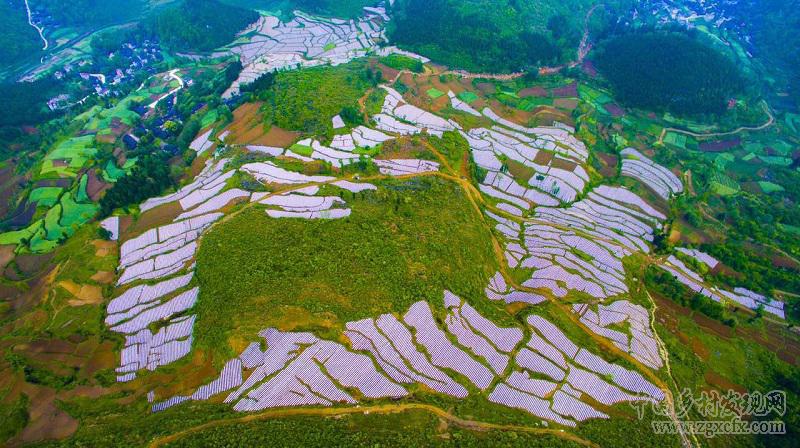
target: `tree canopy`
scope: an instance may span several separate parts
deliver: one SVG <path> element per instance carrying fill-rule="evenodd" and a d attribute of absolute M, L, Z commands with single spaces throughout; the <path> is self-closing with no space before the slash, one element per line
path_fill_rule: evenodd
<path fill-rule="evenodd" d="M 394 19 L 390 31 L 392 41 L 452 67 L 476 71 L 517 71 L 559 60 L 563 52 L 546 26 L 538 27 L 529 24 L 527 12 L 531 5 L 515 1 L 484 2 L 476 1 L 456 2 L 452 0 L 397 0 L 394 9 Z M 574 26 L 566 20 L 560 30 L 564 35 L 573 34 L 567 31 Z M 548 1 L 537 1 L 533 4 L 553 3 Z"/>
<path fill-rule="evenodd" d="M 684 34 L 671 32 L 633 32 L 613 37 L 602 45 L 596 57 L 597 66 L 613 87 L 616 97 L 629 106 L 659 111 L 667 111 L 679 115 L 718 114 L 725 110 L 727 100 L 743 88 L 743 80 L 736 66 L 724 55 Z"/>
<path fill-rule="evenodd" d="M 179 4 L 165 9 L 149 18 L 144 25 L 145 29 L 151 34 L 156 36 L 164 46 L 177 51 L 209 51 L 226 44 L 233 40 L 238 32 L 257 20 L 259 15 L 254 11 L 221 3 L 215 0 L 182 0 Z"/>

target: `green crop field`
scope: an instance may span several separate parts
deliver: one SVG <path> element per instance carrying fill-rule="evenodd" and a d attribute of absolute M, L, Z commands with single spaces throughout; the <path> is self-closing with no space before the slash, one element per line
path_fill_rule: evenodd
<path fill-rule="evenodd" d="M 94 146 L 96 138 L 92 135 L 85 136 L 75 137 L 66 140 L 57 145 L 45 158 L 42 165 L 41 174 L 43 175 L 54 172 L 64 177 L 74 177 L 76 172 L 91 158 L 96 154 L 97 150 Z M 67 160 L 67 166 L 56 166 L 55 164 L 63 160 Z"/>
<path fill-rule="evenodd" d="M 63 189 L 59 187 L 40 187 L 31 191 L 29 198 L 29 201 L 33 202 L 37 202 L 37 205 L 50 207 L 57 203 L 60 194 Z"/>
<path fill-rule="evenodd" d="M 63 227 L 70 228 L 87 222 L 93 218 L 99 208 L 96 204 L 92 203 L 85 204 L 77 202 L 75 200 L 71 194 L 63 196 L 61 202 L 63 209 L 60 224 Z"/>
<path fill-rule="evenodd" d="M 679 147 L 685 149 L 686 141 L 687 140 L 685 135 L 680 134 L 672 132 L 667 132 L 664 138 L 664 143 Z"/>
<path fill-rule="evenodd" d="M 423 72 L 423 64 L 418 60 L 405 56 L 397 54 L 392 54 L 390 55 L 379 59 L 380 62 L 389 67 L 399 70 L 408 70 L 417 73 Z"/>
<path fill-rule="evenodd" d="M 437 99 L 445 95 L 445 93 L 435 88 L 431 88 L 426 92 L 429 97 L 433 99 Z"/>
<path fill-rule="evenodd" d="M 109 160 L 107 163 L 102 175 L 105 180 L 111 182 L 115 182 L 126 174 L 125 170 L 118 168 L 116 164 L 113 160 Z"/>
<path fill-rule="evenodd" d="M 784 187 L 775 183 L 767 181 L 759 181 L 758 183 L 761 189 L 766 193 L 772 193 L 785 191 Z"/>
<path fill-rule="evenodd" d="M 472 92 L 468 91 L 463 91 L 457 95 L 458 98 L 467 103 L 470 104 L 479 99 L 478 95 Z"/>

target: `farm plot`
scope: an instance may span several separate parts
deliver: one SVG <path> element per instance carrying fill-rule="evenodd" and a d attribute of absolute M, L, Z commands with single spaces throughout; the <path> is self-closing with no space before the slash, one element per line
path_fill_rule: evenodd
<path fill-rule="evenodd" d="M 320 160 L 330 163 L 336 167 L 343 167 L 359 160 L 361 155 L 354 153 L 355 145 L 352 135 L 345 134 L 336 136 L 333 141 L 330 147 L 323 145 L 316 140 L 310 139 L 305 139 L 291 146 L 287 152 L 287 155 L 304 161 L 313 160 Z"/>
<path fill-rule="evenodd" d="M 85 183 L 84 186 L 84 195 L 80 194 L 81 190 L 80 186 L 70 191 L 64 192 L 58 187 L 41 187 L 33 192 L 47 188 L 46 192 L 36 193 L 40 198 L 44 197 L 48 204 L 53 204 L 47 211 L 42 219 L 37 220 L 24 229 L 0 234 L 0 244 L 13 244 L 26 246 L 31 252 L 42 253 L 50 251 L 56 247 L 62 239 L 72 236 L 80 226 L 92 220 L 100 207 L 93 203 L 85 195 Z M 75 196 L 83 196 L 82 200 Z M 60 191 L 48 189 L 56 188 Z M 57 198 L 52 196 L 57 193 Z"/>
<path fill-rule="evenodd" d="M 505 242 L 505 257 L 509 267 L 534 271 L 522 286 L 547 291 L 556 297 L 565 298 L 571 290 L 591 297 L 604 299 L 628 293 L 622 258 L 637 252 L 649 253 L 649 244 L 666 216 L 632 192 L 624 188 L 601 185 L 588 192 L 584 192 L 588 177 L 584 165 L 588 155 L 585 145 L 574 137 L 569 127 L 561 125 L 551 128 L 526 128 L 504 120 L 488 109 L 482 112 L 499 124 L 492 129 L 474 129 L 466 133 L 475 163 L 489 172 L 479 187 L 482 192 L 498 201 L 495 208 L 516 219 L 506 218 L 487 209 L 486 215 L 496 223 L 495 228 Z M 511 302 L 540 303 L 544 297 L 537 294 L 523 294 L 508 289 L 501 277 L 495 277 L 486 288 L 486 294 L 490 299 Z M 516 179 L 514 175 L 525 171 L 512 168 L 511 161 L 534 170 L 532 179 Z M 532 219 L 519 222 L 519 217 L 534 207 Z"/>
<path fill-rule="evenodd" d="M 623 257 L 639 251 L 649 252 L 648 241 L 652 241 L 654 229 L 660 226 L 659 219 L 664 219 L 663 215 L 652 209 L 630 191 L 620 188 L 602 186 L 589 193 L 588 197 L 566 208 L 538 207 L 534 216 L 536 222 L 522 225 L 487 211 L 487 215 L 498 223 L 496 228 L 503 236 L 506 242 L 506 260 L 511 268 L 535 269 L 532 276 L 522 284 L 527 287 L 547 289 L 557 297 L 566 297 L 568 291 L 580 291 L 593 297 L 602 299 L 626 293 L 625 272 L 621 261 Z"/>
<path fill-rule="evenodd" d="M 525 210 L 537 205 L 553 206 L 574 201 L 589 180 L 589 176 L 583 165 L 588 154 L 583 143 L 574 138 L 569 129 L 552 127 L 526 128 L 514 125 L 516 129 L 512 130 L 496 125 L 491 129 L 481 128 L 473 129 L 463 134 L 469 143 L 476 164 L 489 172 L 479 188 L 486 194 L 500 200 L 505 200 Z M 532 175 L 527 179 L 515 179 L 508 172 L 508 167 L 504 160 L 516 162 L 532 170 Z M 503 126 L 512 124 L 493 114 L 494 121 L 503 120 Z"/>
<path fill-rule="evenodd" d="M 63 189 L 59 187 L 40 187 L 31 191 L 28 200 L 31 202 L 36 202 L 38 206 L 50 207 L 56 204 Z"/>
<path fill-rule="evenodd" d="M 346 202 L 338 196 L 328 196 L 324 197 L 314 196 L 320 189 L 316 185 L 291 192 L 267 197 L 258 201 L 261 204 L 276 208 L 267 210 L 267 215 L 273 218 L 331 219 L 338 219 L 350 216 L 351 210 L 345 207 Z"/>
<path fill-rule="evenodd" d="M 470 103 L 478 99 L 477 95 L 471 92 L 463 92 L 457 96 L 452 91 L 448 91 L 448 95 L 450 99 L 451 105 L 455 109 L 464 112 L 477 117 L 481 117 L 481 113 L 477 111 L 477 110 L 470 106 Z M 472 101 L 464 100 L 466 98 Z"/>
<path fill-rule="evenodd" d="M 696 261 L 706 265 L 708 268 L 713 269 L 719 264 L 718 260 L 712 256 L 704 252 L 694 249 L 679 247 L 675 249 L 676 251 L 694 259 Z"/>
<path fill-rule="evenodd" d="M 655 163 L 634 149 L 632 148 L 627 148 L 620 152 L 623 157 L 621 173 L 626 176 L 632 177 L 640 181 L 651 189 L 663 199 L 668 199 L 673 195 L 679 194 L 683 192 L 683 187 L 682 183 L 675 174 L 663 167 Z"/>
<path fill-rule="evenodd" d="M 680 282 L 696 293 L 708 298 L 716 302 L 731 302 L 752 310 L 762 307 L 767 312 L 785 320 L 785 305 L 782 301 L 770 298 L 742 287 L 737 287 L 732 291 L 715 286 L 709 283 L 699 274 L 690 268 L 674 255 L 669 256 L 658 265 L 664 270 L 668 272 Z"/>
<path fill-rule="evenodd" d="M 574 304 L 572 310 L 580 316 L 580 321 L 596 334 L 607 339 L 620 349 L 628 353 L 648 367 L 655 369 L 663 368 L 663 361 L 659 352 L 658 343 L 650 326 L 648 311 L 641 306 L 632 303 L 626 300 L 619 300 L 606 305 L 598 304 L 594 310 L 590 304 Z"/>
<path fill-rule="evenodd" d="M 67 140 L 56 146 L 51 152 L 46 155 L 42 165 L 41 174 L 46 175 L 53 173 L 63 177 L 75 177 L 79 169 L 90 159 L 96 154 L 95 139 L 94 135 L 85 135 L 87 136 L 74 137 Z"/>
<path fill-rule="evenodd" d="M 460 381 L 468 381 L 493 403 L 526 411 L 534 416 L 562 426 L 573 427 L 586 420 L 609 418 L 608 414 L 596 409 L 590 402 L 608 406 L 622 402 L 645 401 L 656 403 L 664 399 L 664 393 L 638 373 L 608 362 L 596 354 L 575 344 L 552 323 L 537 314 L 526 319 L 532 337 L 522 345 L 524 334 L 518 327 L 499 327 L 457 296 L 444 290 L 444 309 L 437 309 L 425 301 L 414 302 L 400 318 L 390 313 L 346 323 L 344 333 L 350 346 L 320 338 L 309 332 L 284 332 L 270 327 L 257 333 L 266 344 L 266 351 L 259 342 L 250 343 L 238 356 L 227 361 L 218 378 L 189 394 L 170 397 L 153 405 L 152 410 L 157 412 L 190 400 L 207 400 L 215 395 L 226 393 L 224 401 L 237 411 L 250 412 L 279 407 L 350 405 L 377 399 L 405 397 L 415 384 L 422 384 L 434 392 L 464 400 L 471 392 Z M 436 318 L 445 314 L 444 325 Z"/>
<path fill-rule="evenodd" d="M 374 11 L 366 11 L 365 17 L 348 21 L 329 21 L 308 16 L 298 15 L 288 22 L 284 23 L 274 16 L 263 16 L 247 30 L 242 32 L 242 39 L 226 50 L 214 55 L 231 54 L 238 56 L 244 68 L 237 79 L 223 95 L 224 98 L 237 94 L 241 86 L 252 82 L 265 73 L 288 68 L 343 64 L 377 49 L 377 43 L 383 39 L 382 23 L 386 12 L 381 8 L 375 8 Z"/>
<path fill-rule="evenodd" d="M 462 128 L 453 120 L 447 120 L 405 102 L 401 94 L 396 90 L 387 86 L 381 86 L 387 93 L 380 113 L 372 117 L 376 123 L 379 130 L 395 134 L 406 135 L 418 134 L 425 130 L 430 134 L 440 137 L 445 132 Z"/>

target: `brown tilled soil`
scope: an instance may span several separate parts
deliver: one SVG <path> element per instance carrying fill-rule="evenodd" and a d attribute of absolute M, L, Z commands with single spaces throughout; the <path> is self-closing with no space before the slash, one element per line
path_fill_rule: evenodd
<path fill-rule="evenodd" d="M 709 370 L 705 372 L 704 376 L 705 382 L 714 387 L 720 391 L 725 392 L 732 390 L 736 391 L 740 393 L 746 393 L 747 391 L 744 387 L 736 383 L 730 381 L 725 378 L 714 372 Z"/>
<path fill-rule="evenodd" d="M 508 107 L 496 100 L 491 100 L 489 103 L 489 107 L 496 113 L 502 117 L 522 126 L 528 126 L 534 116 L 533 112 L 528 112 L 513 108 Z"/>
<path fill-rule="evenodd" d="M 547 126 L 552 125 L 553 121 L 557 121 L 574 127 L 574 119 L 568 114 L 563 111 L 550 106 L 543 105 L 535 108 L 532 112 L 532 121 L 531 125 L 542 125 Z"/>
<path fill-rule="evenodd" d="M 74 298 L 67 301 L 70 306 L 78 306 L 98 304 L 103 303 L 103 297 L 102 290 L 99 286 L 86 284 L 82 285 L 77 284 L 69 280 L 59 282 L 59 285 L 73 295 Z"/>
<path fill-rule="evenodd" d="M 496 93 L 496 88 L 494 84 L 486 82 L 482 83 L 477 83 L 475 86 L 479 91 L 485 95 L 490 95 Z"/>
<path fill-rule="evenodd" d="M 599 152 L 595 152 L 595 154 L 601 162 L 602 167 L 599 173 L 605 177 L 612 177 L 616 176 L 617 172 L 617 166 L 618 160 L 617 156 L 612 154 Z"/>
<path fill-rule="evenodd" d="M 377 63 L 379 64 L 374 64 L 373 68 L 377 68 L 382 74 L 382 79 L 389 81 L 393 80 L 399 73 L 399 71 L 393 68 L 387 66 L 383 64 Z"/>
<path fill-rule="evenodd" d="M 109 144 L 113 144 L 116 141 L 117 137 L 112 133 L 108 134 L 97 135 L 95 140 L 99 143 Z"/>
<path fill-rule="evenodd" d="M 14 251 L 16 247 L 15 245 L 0 245 L 0 270 L 2 270 L 10 261 L 14 259 Z"/>
<path fill-rule="evenodd" d="M 549 97 L 549 92 L 541 86 L 537 86 L 535 87 L 531 87 L 520 90 L 518 94 L 519 98 L 536 97 Z"/>
<path fill-rule="evenodd" d="M 38 273 L 49 266 L 54 254 L 50 253 L 48 254 L 20 254 L 15 259 L 17 266 L 25 277 L 30 277 Z"/>
<path fill-rule="evenodd" d="M 532 177 L 536 174 L 536 170 L 530 167 L 518 162 L 509 159 L 506 163 L 507 163 L 509 173 L 516 179 L 523 182 L 527 182 Z"/>
<path fill-rule="evenodd" d="M 107 183 L 99 178 L 94 170 L 89 170 L 87 173 L 88 178 L 87 185 L 87 193 L 93 201 L 98 201 L 100 197 L 104 191 L 111 187 L 112 184 Z"/>
<path fill-rule="evenodd" d="M 565 109 L 571 111 L 578 107 L 578 100 L 565 98 L 554 99 L 554 106 L 561 109 Z"/>
<path fill-rule="evenodd" d="M 554 158 L 551 164 L 552 167 L 569 171 L 573 171 L 576 167 L 578 165 L 573 162 L 564 159 L 558 158 Z"/>
<path fill-rule="evenodd" d="M 96 248 L 95 256 L 98 257 L 103 258 L 115 253 L 117 244 L 116 242 L 103 240 L 92 240 L 91 243 Z"/>
<path fill-rule="evenodd" d="M 287 147 L 294 143 L 299 137 L 299 133 L 284 130 L 273 125 L 269 130 L 265 132 L 259 109 L 263 103 L 256 102 L 252 103 L 246 103 L 239 107 L 233 112 L 234 120 L 226 129 L 230 131 L 230 135 L 226 138 L 226 142 L 235 144 L 246 145 L 257 145 L 281 147 Z"/>
<path fill-rule="evenodd" d="M 101 284 L 109 284 L 113 282 L 115 275 L 112 271 L 99 271 L 90 277 L 91 280 Z"/>
<path fill-rule="evenodd" d="M 48 440 L 58 440 L 69 436 L 77 430 L 79 422 L 57 407 L 55 402 L 56 398 L 54 390 L 47 388 L 27 385 L 25 392 L 30 398 L 29 423 L 20 434 L 10 441 L 10 446 L 15 446 Z"/>
<path fill-rule="evenodd" d="M 124 230 L 124 234 L 119 237 L 123 241 L 136 236 L 152 228 L 167 224 L 173 221 L 182 211 L 179 202 L 170 202 L 147 211 L 141 214 L 135 222 L 130 226 Z"/>
<path fill-rule="evenodd" d="M 534 163 L 543 166 L 547 166 L 554 158 L 553 153 L 544 151 L 538 151 L 534 159 Z"/>
<path fill-rule="evenodd" d="M 764 330 L 760 331 L 755 329 L 739 327 L 733 329 L 718 321 L 696 312 L 692 313 L 689 309 L 657 295 L 653 295 L 661 312 L 656 316 L 665 322 L 666 326 L 696 353 L 702 359 L 707 359 L 710 350 L 699 341 L 682 334 L 678 330 L 676 316 L 690 316 L 693 321 L 704 330 L 721 338 L 728 340 L 735 336 L 755 342 L 776 354 L 780 359 L 795 366 L 800 365 L 800 336 L 780 325 L 769 321 L 764 321 Z M 739 319 L 747 319 L 753 313 L 741 309 L 736 312 Z"/>

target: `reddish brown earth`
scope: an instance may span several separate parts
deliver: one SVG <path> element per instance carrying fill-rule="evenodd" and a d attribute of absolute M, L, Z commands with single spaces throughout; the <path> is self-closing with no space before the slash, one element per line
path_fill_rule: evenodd
<path fill-rule="evenodd" d="M 419 154 L 425 152 L 427 148 L 413 143 L 412 139 L 406 137 L 402 137 L 398 139 L 385 142 L 380 153 L 374 158 L 383 160 L 390 159 L 415 158 L 419 156 Z"/>
<path fill-rule="evenodd" d="M 55 253 L 50 253 L 48 254 L 21 254 L 16 257 L 16 263 L 19 269 L 25 277 L 30 277 L 38 273 L 50 265 L 50 263 Z"/>
<path fill-rule="evenodd" d="M 519 98 L 536 97 L 548 97 L 549 95 L 548 91 L 542 87 L 538 86 L 534 87 L 531 87 L 520 90 L 518 94 Z"/>
<path fill-rule="evenodd" d="M 554 100 L 554 106 L 561 109 L 565 109 L 571 111 L 578 107 L 578 100 L 569 98 L 559 98 Z"/>
<path fill-rule="evenodd" d="M 604 177 L 613 177 L 617 175 L 617 170 L 618 158 L 612 154 L 599 152 L 595 152 L 602 165 L 600 172 Z"/>
<path fill-rule="evenodd" d="M 233 112 L 234 118 L 233 122 L 225 129 L 230 131 L 230 135 L 226 138 L 226 142 L 243 145 L 258 145 L 282 147 L 287 147 L 294 143 L 299 137 L 299 133 L 289 131 L 273 126 L 265 132 L 263 121 L 259 110 L 262 105 L 259 101 L 251 103 L 246 103 L 239 107 Z"/>
<path fill-rule="evenodd" d="M 726 340 L 736 337 L 752 341 L 775 353 L 783 361 L 796 366 L 800 364 L 800 337 L 783 326 L 765 319 L 763 331 L 749 328 L 738 327 L 734 329 L 723 324 L 700 313 L 692 311 L 658 295 L 652 294 L 661 312 L 657 315 L 659 320 L 663 320 L 666 326 L 686 344 L 702 359 L 708 358 L 709 350 L 703 344 L 680 333 L 677 326 L 677 316 L 688 316 L 700 327 L 705 331 Z M 745 319 L 751 316 L 752 312 L 740 309 L 735 313 L 740 314 L 739 319 Z"/>
<path fill-rule="evenodd" d="M 107 183 L 99 178 L 94 170 L 89 170 L 87 173 L 87 193 L 91 200 L 98 201 L 102 195 L 103 192 L 110 188 L 111 188 L 112 184 Z"/>
<path fill-rule="evenodd" d="M 151 209 L 141 214 L 129 227 L 124 229 L 120 239 L 125 240 L 138 235 L 152 228 L 167 224 L 171 222 L 183 211 L 178 202 L 171 202 Z"/>
<path fill-rule="evenodd" d="M 0 270 L 4 268 L 10 261 L 14 259 L 14 251 L 16 247 L 15 245 L 0 245 Z"/>

